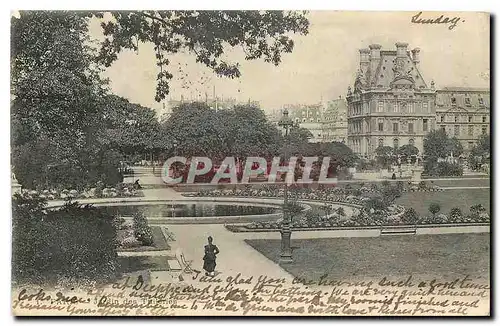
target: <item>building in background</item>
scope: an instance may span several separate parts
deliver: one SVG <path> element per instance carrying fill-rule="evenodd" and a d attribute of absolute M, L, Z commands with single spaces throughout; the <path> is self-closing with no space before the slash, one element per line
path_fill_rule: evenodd
<path fill-rule="evenodd" d="M 324 109 L 322 127 L 322 142 L 338 142 L 347 143 L 347 103 L 345 99 L 340 97 L 338 99 L 327 101 Z"/>
<path fill-rule="evenodd" d="M 477 88 L 465 87 L 446 87 L 437 91 L 436 100 L 436 108 L 437 128 L 444 129 L 449 137 L 456 137 L 462 143 L 464 150 L 470 150 L 474 146 L 481 135 L 490 133 L 490 90 Z"/>
<path fill-rule="evenodd" d="M 349 87 L 347 95 L 348 113 L 347 117 L 348 125 L 348 146 L 361 157 L 374 158 L 377 146 L 389 146 L 395 148 L 408 144 L 415 145 L 422 154 L 424 136 L 435 127 L 435 99 L 436 93 L 433 82 L 427 83 L 419 70 L 420 54 L 420 49 L 416 48 L 409 52 L 407 43 L 397 42 L 395 50 L 383 50 L 379 44 L 371 44 L 368 49 L 360 49 L 360 64 L 353 88 Z"/>
<path fill-rule="evenodd" d="M 285 108 L 289 110 L 289 115 L 292 120 L 302 128 L 304 128 L 310 131 L 313 137 L 308 141 L 315 143 L 323 141 L 323 115 L 324 107 L 323 103 L 317 103 L 319 104 L 303 105 L 293 104 L 289 105 L 285 105 Z"/>

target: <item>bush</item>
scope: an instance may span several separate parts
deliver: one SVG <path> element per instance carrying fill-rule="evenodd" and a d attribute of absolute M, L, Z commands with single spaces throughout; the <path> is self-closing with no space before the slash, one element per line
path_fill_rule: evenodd
<path fill-rule="evenodd" d="M 432 172 L 433 175 L 442 176 L 462 176 L 463 174 L 463 166 L 457 163 L 442 162 L 438 162 L 436 166 Z"/>
<path fill-rule="evenodd" d="M 139 241 L 145 246 L 150 246 L 154 244 L 153 235 L 151 230 L 146 219 L 143 215 L 142 213 L 135 213 L 133 218 L 134 224 L 134 235 L 138 241 Z"/>
<path fill-rule="evenodd" d="M 12 275 L 15 282 L 19 284 L 55 285 L 62 282 L 76 286 L 81 286 L 91 283 L 105 283 L 116 279 L 118 263 L 116 249 L 116 229 L 113 217 L 103 208 L 99 208 L 88 205 L 82 206 L 74 202 L 68 202 L 58 210 L 44 211 L 46 201 L 39 198 L 29 198 L 16 194 L 12 200 L 13 210 Z"/>
<path fill-rule="evenodd" d="M 441 208 L 439 204 L 435 203 L 432 203 L 430 204 L 428 209 L 430 213 L 434 216 L 439 212 Z"/>
<path fill-rule="evenodd" d="M 412 208 L 407 208 L 401 217 L 401 220 L 404 224 L 413 225 L 417 224 L 419 221 L 419 217 L 416 211 Z"/>
<path fill-rule="evenodd" d="M 456 207 L 454 208 L 452 208 L 449 215 L 449 221 L 452 222 L 456 223 L 457 222 L 462 222 L 463 216 L 463 214 L 460 208 Z"/>

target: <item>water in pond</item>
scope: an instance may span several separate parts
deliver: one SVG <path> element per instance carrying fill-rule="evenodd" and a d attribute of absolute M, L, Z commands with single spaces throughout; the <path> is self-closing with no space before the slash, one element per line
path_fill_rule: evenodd
<path fill-rule="evenodd" d="M 137 212 L 141 212 L 146 216 L 150 218 L 192 217 L 203 217 L 226 216 L 251 215 L 271 214 L 279 212 L 279 208 L 256 206 L 211 204 L 198 203 L 194 204 L 164 204 L 142 205 L 120 206 L 108 206 L 107 208 L 112 214 L 122 216 L 131 216 Z"/>

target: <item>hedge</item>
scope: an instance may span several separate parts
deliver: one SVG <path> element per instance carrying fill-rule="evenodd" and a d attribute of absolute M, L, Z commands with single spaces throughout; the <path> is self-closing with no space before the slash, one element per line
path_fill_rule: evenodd
<path fill-rule="evenodd" d="M 12 271 L 13 281 L 18 284 L 83 286 L 104 283 L 115 279 L 117 275 L 118 262 L 116 250 L 116 230 L 115 219 L 102 208 L 93 207 L 89 205 L 82 206 L 77 203 L 67 203 L 59 209 L 50 211 L 45 210 L 47 203 L 45 199 L 39 198 L 30 198 L 15 194 L 12 202 L 13 206 L 13 240 Z"/>

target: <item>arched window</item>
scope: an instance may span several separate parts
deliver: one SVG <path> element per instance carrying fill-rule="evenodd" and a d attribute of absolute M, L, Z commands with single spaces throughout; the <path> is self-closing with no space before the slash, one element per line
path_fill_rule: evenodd
<path fill-rule="evenodd" d="M 393 141 L 393 146 L 395 149 L 399 147 L 399 139 L 395 138 Z"/>

